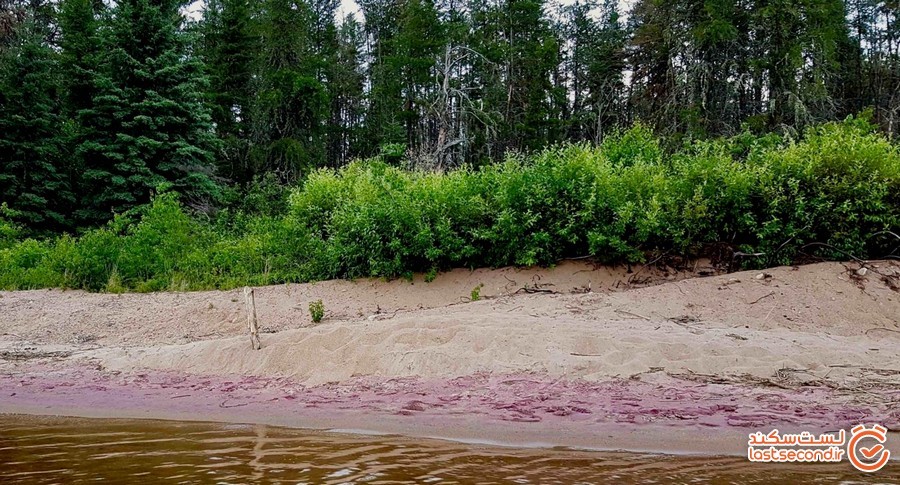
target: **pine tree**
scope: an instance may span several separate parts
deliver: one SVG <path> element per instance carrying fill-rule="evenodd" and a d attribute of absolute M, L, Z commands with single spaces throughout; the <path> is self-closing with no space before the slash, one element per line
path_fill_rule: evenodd
<path fill-rule="evenodd" d="M 252 114 L 255 167 L 256 172 L 275 172 L 282 181 L 296 181 L 312 168 L 321 165 L 325 158 L 325 122 L 328 116 L 328 92 L 319 77 L 321 64 L 316 56 L 312 35 L 315 19 L 308 4 L 298 0 L 267 0 L 261 20 L 261 46 L 256 64 L 254 105 Z"/>
<path fill-rule="evenodd" d="M 404 143 L 406 138 L 401 113 L 403 109 L 402 84 L 397 63 L 393 61 L 399 54 L 398 34 L 402 9 L 402 3 L 395 0 L 360 0 L 359 3 L 365 19 L 365 29 L 369 44 L 368 50 L 370 59 L 368 75 L 370 85 L 368 109 L 366 115 L 366 135 L 365 152 L 377 152 L 384 147 Z"/>
<path fill-rule="evenodd" d="M 329 126 L 328 159 L 331 165 L 339 165 L 348 162 L 353 158 L 367 155 L 363 150 L 365 103 L 365 73 L 363 69 L 364 43 L 364 32 L 362 26 L 351 13 L 342 21 L 338 33 L 338 45 L 335 58 L 330 70 L 328 86 L 331 105 L 331 116 Z"/>
<path fill-rule="evenodd" d="M 504 114 L 506 133 L 502 135 L 508 148 L 533 150 L 558 141 L 559 132 L 554 129 L 561 114 L 554 109 L 562 104 L 558 98 L 560 93 L 554 92 L 550 77 L 559 63 L 559 41 L 551 30 L 545 14 L 543 0 L 507 0 L 502 7 L 502 35 L 505 40 L 504 57 L 505 82 L 508 94 Z"/>
<path fill-rule="evenodd" d="M 18 222 L 33 232 L 40 233 L 70 229 L 73 197 L 68 181 L 67 159 L 64 152 L 63 121 L 61 116 L 59 95 L 61 84 L 57 55 L 45 41 L 44 30 L 31 19 L 27 19 L 18 28 L 6 51 L 0 54 L 0 199 L 7 203 Z"/>
<path fill-rule="evenodd" d="M 0 52 L 17 42 L 17 36 L 21 27 L 27 24 L 30 31 L 35 35 L 42 36 L 46 42 L 52 44 L 55 39 L 56 30 L 54 24 L 56 13 L 56 2 L 52 0 L 0 0 Z"/>
<path fill-rule="evenodd" d="M 480 95 L 482 88 L 479 84 L 483 75 L 490 75 L 490 68 L 484 70 L 487 58 L 476 49 L 473 25 L 463 3 L 458 0 L 445 0 L 438 8 L 440 36 L 433 36 L 441 42 L 435 44 L 434 52 L 437 58 L 429 67 L 432 72 L 430 85 L 423 85 L 424 96 L 419 103 L 422 108 L 416 138 L 418 145 L 412 155 L 411 162 L 421 168 L 437 170 L 458 166 L 466 162 L 475 163 L 481 162 L 482 150 L 494 142 L 499 113 L 496 117 L 487 111 Z"/>
<path fill-rule="evenodd" d="M 504 0 L 495 4 L 473 2 L 470 6 L 472 18 L 472 48 L 482 56 L 473 67 L 473 75 L 484 105 L 484 113 L 495 117 L 497 130 L 496 135 L 487 130 L 477 144 L 483 146 L 483 157 L 498 158 L 507 150 L 533 150 L 559 140 L 563 132 L 561 107 L 565 105 L 565 93 L 552 83 L 560 62 L 561 47 L 545 13 L 543 0 Z"/>
<path fill-rule="evenodd" d="M 323 141 L 325 145 L 324 155 L 325 163 L 331 166 L 339 165 L 344 158 L 349 147 L 344 144 L 345 131 L 340 109 L 345 99 L 344 90 L 353 97 L 355 92 L 351 79 L 354 75 L 348 62 L 361 61 L 358 55 L 351 59 L 345 57 L 344 32 L 339 32 L 336 16 L 340 0 L 310 0 L 312 19 L 310 34 L 311 56 L 309 64 L 317 79 L 324 87 L 328 105 L 323 112 Z M 356 24 L 355 19 L 351 19 L 351 28 Z M 356 47 L 362 49 L 358 38 Z"/>
<path fill-rule="evenodd" d="M 629 16 L 630 29 L 632 30 L 630 64 L 632 72 L 631 99 L 629 100 L 636 120 L 650 123 L 656 130 L 665 135 L 677 132 L 679 128 L 678 90 L 674 59 L 678 56 L 679 40 L 686 37 L 677 29 L 686 25 L 679 12 L 677 2 L 669 2 L 662 0 L 639 0 L 633 7 Z"/>
<path fill-rule="evenodd" d="M 83 178 L 85 194 L 83 217 L 89 221 L 103 221 L 111 215 L 147 202 L 158 185 L 167 184 L 196 204 L 204 204 L 217 195 L 218 187 L 213 177 L 213 155 L 217 145 L 208 111 L 202 101 L 204 79 L 200 64 L 188 55 L 186 34 L 181 28 L 183 18 L 179 12 L 180 3 L 175 0 L 122 0 L 117 3 L 103 32 L 102 44 L 105 54 L 91 108 L 79 111 L 78 120 L 87 137 L 77 147 L 76 152 L 85 165 Z"/>
<path fill-rule="evenodd" d="M 15 34 L 19 24 L 24 20 L 25 11 L 17 5 L 15 0 L 0 0 L 0 52 L 6 50 L 15 40 Z"/>
<path fill-rule="evenodd" d="M 874 107 L 876 119 L 891 137 L 896 137 L 900 132 L 900 83 L 900 3 L 895 0 L 888 2 L 877 2 L 875 20 L 872 24 L 874 32 L 872 36 L 878 40 L 873 44 L 864 62 L 868 65 L 871 102 L 869 104 Z"/>
<path fill-rule="evenodd" d="M 471 30 L 469 42 L 470 48 L 479 55 L 472 57 L 470 70 L 465 75 L 467 79 L 464 83 L 475 87 L 470 95 L 480 101 L 483 113 L 482 119 L 488 120 L 482 126 L 476 125 L 469 130 L 472 148 L 469 156 L 472 163 L 481 163 L 502 157 L 505 150 L 503 135 L 506 131 L 504 127 L 506 123 L 504 116 L 508 92 L 504 78 L 505 68 L 504 58 L 505 44 L 502 29 L 503 12 L 499 5 L 491 4 L 485 1 L 476 0 L 469 3 Z"/>
<path fill-rule="evenodd" d="M 97 31 L 98 25 L 96 8 L 97 4 L 92 0 L 62 0 L 59 19 L 62 35 L 60 40 L 61 56 L 60 64 L 63 72 L 65 107 L 66 113 L 72 118 L 77 117 L 79 111 L 91 107 L 96 93 L 95 80 L 101 54 L 100 39 Z"/>
<path fill-rule="evenodd" d="M 591 2 L 577 2 L 564 8 L 563 13 L 564 24 L 563 29 L 570 50 L 567 56 L 566 68 L 571 98 L 568 137 L 572 139 L 600 141 L 605 133 L 623 124 L 626 114 L 622 105 L 624 98 L 624 83 L 623 78 L 626 35 L 619 21 L 618 7 L 615 1 L 608 1 L 599 6 Z M 591 17 L 595 11 L 598 19 Z"/>
<path fill-rule="evenodd" d="M 746 57 L 742 47 L 747 44 L 746 24 L 741 25 L 743 10 L 736 0 L 705 0 L 701 2 L 692 2 L 687 6 L 686 15 L 691 21 L 690 35 L 691 51 L 691 64 L 686 73 L 685 103 L 682 108 L 689 115 L 681 117 L 690 123 L 686 128 L 693 136 L 710 136 L 735 133 L 739 126 L 738 104 L 734 102 L 739 85 L 736 81 L 745 77 L 739 69 L 743 66 L 742 59 Z"/>
<path fill-rule="evenodd" d="M 426 140 L 433 134 L 429 133 L 430 127 L 420 124 L 425 116 L 426 107 L 436 88 L 436 66 L 446 44 L 444 28 L 435 5 L 432 0 L 408 0 L 401 12 L 396 54 L 388 61 L 394 64 L 394 71 L 400 74 L 402 103 L 401 120 L 405 130 L 405 143 L 412 150 L 428 144 Z"/>
<path fill-rule="evenodd" d="M 769 127 L 774 129 L 793 128 L 801 129 L 805 124 L 829 118 L 834 114 L 834 102 L 829 92 L 830 79 L 837 70 L 836 60 L 839 47 L 847 42 L 846 19 L 843 2 L 836 0 L 758 0 L 753 8 L 754 16 L 753 22 L 754 36 L 758 43 L 759 62 L 765 71 L 768 82 L 758 88 L 768 93 L 769 101 L 768 111 Z"/>
<path fill-rule="evenodd" d="M 207 4 L 200 27 L 202 38 L 200 53 L 209 74 L 209 85 L 207 89 L 207 98 L 211 105 L 211 115 L 217 134 L 222 141 L 222 149 L 217 155 L 217 163 L 220 175 L 240 183 L 248 182 L 253 175 L 249 163 L 249 150 L 251 102 L 253 95 L 252 79 L 254 62 L 258 55 L 259 43 L 254 32 L 256 26 L 253 8 L 250 0 L 210 0 Z"/>

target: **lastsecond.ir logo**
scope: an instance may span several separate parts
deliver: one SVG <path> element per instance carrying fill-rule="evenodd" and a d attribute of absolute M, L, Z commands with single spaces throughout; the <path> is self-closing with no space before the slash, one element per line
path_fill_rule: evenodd
<path fill-rule="evenodd" d="M 884 444 L 887 439 L 887 429 L 879 425 L 875 425 L 870 428 L 863 425 L 855 426 L 851 431 L 851 437 L 848 444 L 848 457 L 852 465 L 859 470 L 865 472 L 876 472 L 885 466 L 890 458 L 890 451 L 885 448 Z"/>

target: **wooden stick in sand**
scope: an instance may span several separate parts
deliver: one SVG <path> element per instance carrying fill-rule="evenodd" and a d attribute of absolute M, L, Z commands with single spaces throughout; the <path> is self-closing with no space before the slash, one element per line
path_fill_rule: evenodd
<path fill-rule="evenodd" d="M 261 343 L 259 337 L 258 325 L 254 294 L 254 290 L 249 286 L 244 288 L 244 292 L 248 308 L 248 325 L 250 336 L 251 344 L 254 350 L 261 350 Z"/>

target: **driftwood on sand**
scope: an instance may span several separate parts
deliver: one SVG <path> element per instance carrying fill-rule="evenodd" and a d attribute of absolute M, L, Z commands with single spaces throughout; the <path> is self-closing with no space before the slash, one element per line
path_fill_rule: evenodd
<path fill-rule="evenodd" d="M 259 334 L 258 323 L 255 304 L 254 291 L 251 287 L 245 287 L 244 292 L 248 309 L 248 326 L 252 348 L 255 350 L 261 350 L 261 345 Z"/>

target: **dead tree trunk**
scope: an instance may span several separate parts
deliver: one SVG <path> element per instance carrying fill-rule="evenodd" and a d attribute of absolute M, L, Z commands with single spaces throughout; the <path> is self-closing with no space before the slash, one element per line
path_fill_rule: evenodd
<path fill-rule="evenodd" d="M 259 334 L 258 325 L 254 294 L 254 290 L 249 287 L 245 287 L 244 292 L 248 309 L 248 327 L 250 335 L 251 345 L 254 350 L 261 350 L 261 345 Z"/>

